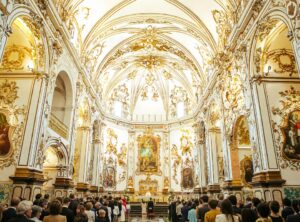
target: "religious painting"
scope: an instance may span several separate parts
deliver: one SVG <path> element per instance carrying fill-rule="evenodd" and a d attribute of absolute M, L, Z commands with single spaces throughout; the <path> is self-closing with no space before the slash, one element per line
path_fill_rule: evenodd
<path fill-rule="evenodd" d="M 187 189 L 193 189 L 194 187 L 194 176 L 193 169 L 191 168 L 186 168 L 182 170 L 182 188 Z"/>
<path fill-rule="evenodd" d="M 246 156 L 241 160 L 240 164 L 241 174 L 241 178 L 244 185 L 249 186 L 252 181 L 253 175 L 254 175 L 253 162 L 251 157 L 247 156 Z"/>
<path fill-rule="evenodd" d="M 103 178 L 103 186 L 106 188 L 114 188 L 116 185 L 116 171 L 114 167 L 112 166 L 108 166 L 104 169 Z"/>
<path fill-rule="evenodd" d="M 285 140 L 283 148 L 283 153 L 284 155 L 287 159 L 298 160 L 300 161 L 300 111 L 294 111 L 294 112 L 289 113 L 286 127 L 283 128 L 283 132 L 285 136 Z"/>
<path fill-rule="evenodd" d="M 159 156 L 160 146 L 160 137 L 147 134 L 148 135 L 139 136 L 138 139 L 138 169 L 139 173 L 160 173 L 160 168 L 159 170 L 160 162 Z"/>
<path fill-rule="evenodd" d="M 7 121 L 6 116 L 2 113 L 0 113 L 0 156 L 5 156 L 10 152 L 11 146 L 9 139 L 9 132 L 10 126 Z"/>

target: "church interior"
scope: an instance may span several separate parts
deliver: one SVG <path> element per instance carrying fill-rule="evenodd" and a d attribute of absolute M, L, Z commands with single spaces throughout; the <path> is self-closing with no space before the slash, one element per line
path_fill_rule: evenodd
<path fill-rule="evenodd" d="M 280 201 L 286 197 L 300 199 L 300 74 L 300 2 L 295 0 L 98 0 L 0 0 L 0 202 L 8 202 L 14 195 L 33 201 L 37 193 L 48 194 L 52 197 L 61 197 L 75 192 L 80 198 L 92 195 L 125 195 L 130 201 L 137 202 L 150 197 L 161 203 L 168 203 L 171 197 L 200 197 L 203 193 L 211 196 L 235 194 L 239 199 L 255 197 L 268 201 L 275 200 Z"/>

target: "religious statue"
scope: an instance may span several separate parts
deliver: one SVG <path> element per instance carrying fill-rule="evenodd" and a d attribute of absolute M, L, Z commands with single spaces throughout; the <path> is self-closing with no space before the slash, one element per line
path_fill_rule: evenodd
<path fill-rule="evenodd" d="M 169 181 L 168 177 L 165 177 L 164 180 L 164 188 L 167 189 L 169 188 Z"/>

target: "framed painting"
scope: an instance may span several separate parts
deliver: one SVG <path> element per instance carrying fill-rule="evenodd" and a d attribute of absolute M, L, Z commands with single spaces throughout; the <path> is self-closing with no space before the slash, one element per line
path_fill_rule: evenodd
<path fill-rule="evenodd" d="M 182 188 L 185 189 L 193 189 L 194 187 L 194 173 L 192 168 L 184 168 L 182 171 Z"/>
<path fill-rule="evenodd" d="M 0 113 L 0 157 L 4 157 L 8 155 L 10 153 L 11 147 L 10 141 L 9 138 L 9 134 L 10 126 L 7 121 L 6 116 L 2 113 Z"/>
<path fill-rule="evenodd" d="M 116 172 L 115 168 L 111 166 L 107 166 L 104 170 L 103 176 L 104 174 L 103 181 L 103 186 L 106 188 L 115 188 L 116 184 Z"/>
<path fill-rule="evenodd" d="M 241 178 L 243 185 L 250 187 L 251 187 L 250 183 L 252 182 L 252 179 L 254 175 L 254 171 L 252 158 L 250 156 L 246 156 L 241 160 L 240 164 L 241 176 Z"/>
<path fill-rule="evenodd" d="M 160 138 L 159 136 L 149 135 L 138 136 L 138 166 L 137 164 L 138 173 L 151 174 L 159 174 L 161 173 L 160 168 L 160 157 L 159 159 L 160 153 Z"/>
<path fill-rule="evenodd" d="M 299 110 L 291 112 L 288 116 L 287 123 L 285 127 L 282 129 L 285 138 L 282 153 L 283 151 L 283 156 L 287 158 L 288 159 L 296 161 L 300 161 L 300 112 Z"/>

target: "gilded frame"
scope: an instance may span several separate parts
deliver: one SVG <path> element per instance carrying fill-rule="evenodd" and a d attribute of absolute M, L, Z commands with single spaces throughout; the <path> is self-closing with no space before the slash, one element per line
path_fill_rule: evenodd
<path fill-rule="evenodd" d="M 136 167 L 136 174 L 139 175 L 143 174 L 162 175 L 161 169 L 160 152 L 160 146 L 161 140 L 160 136 L 157 135 L 155 136 L 151 134 L 146 134 L 138 136 L 137 140 L 138 142 L 138 159 Z M 156 153 L 154 156 L 154 157 L 156 160 L 156 165 L 154 171 L 153 169 L 149 170 L 145 170 L 141 169 L 142 159 L 142 157 L 140 156 L 142 148 L 144 144 L 149 142 L 149 141 L 154 145 L 156 146 Z"/>

